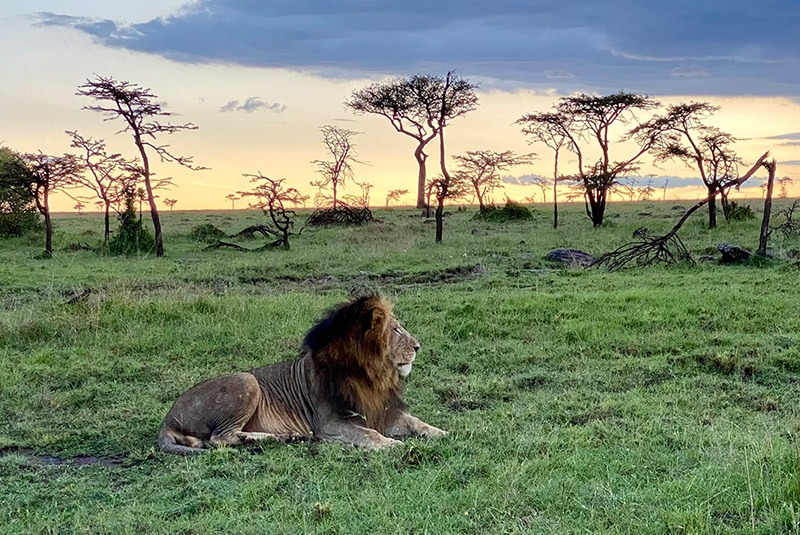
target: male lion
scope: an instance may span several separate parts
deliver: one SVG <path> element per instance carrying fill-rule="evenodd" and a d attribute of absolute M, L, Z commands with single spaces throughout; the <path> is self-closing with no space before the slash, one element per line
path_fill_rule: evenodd
<path fill-rule="evenodd" d="M 263 439 L 289 440 L 297 438 L 312 438 L 345 443 L 372 449 L 400 444 L 393 437 L 416 435 L 427 437 L 444 436 L 446 432 L 424 422 L 408 413 L 402 397 L 404 378 L 409 375 L 419 344 L 399 323 L 391 312 L 391 304 L 376 294 L 354 298 L 335 307 L 307 333 L 297 359 L 207 380 L 194 386 L 178 398 L 164 419 L 158 437 L 158 445 L 162 451 L 186 455 L 201 453 L 214 446 L 241 444 Z"/>

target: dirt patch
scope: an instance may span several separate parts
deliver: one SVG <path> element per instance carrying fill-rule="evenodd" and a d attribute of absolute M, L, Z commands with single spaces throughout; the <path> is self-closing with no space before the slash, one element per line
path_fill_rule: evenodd
<path fill-rule="evenodd" d="M 57 466 L 62 465 L 83 467 L 81 466 L 89 466 L 114 467 L 131 464 L 125 456 L 105 457 L 86 455 L 81 455 L 73 457 L 61 457 L 49 455 L 36 454 L 34 449 L 14 446 L 0 448 L 0 457 L 11 455 L 16 455 L 21 456 L 34 463 L 47 466 Z"/>

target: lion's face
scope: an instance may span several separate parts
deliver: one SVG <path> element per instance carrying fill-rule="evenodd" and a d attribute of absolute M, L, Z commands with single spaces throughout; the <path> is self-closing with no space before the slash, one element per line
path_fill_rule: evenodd
<path fill-rule="evenodd" d="M 398 322 L 396 318 L 392 317 L 387 327 L 388 349 L 388 353 L 393 366 L 397 369 L 400 377 L 407 377 L 411 372 L 413 362 L 420 347 L 416 339 Z"/>

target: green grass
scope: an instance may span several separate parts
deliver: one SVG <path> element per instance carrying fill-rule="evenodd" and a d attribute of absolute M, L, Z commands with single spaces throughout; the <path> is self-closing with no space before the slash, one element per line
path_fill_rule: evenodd
<path fill-rule="evenodd" d="M 289 250 L 252 253 L 208 251 L 189 237 L 193 226 L 210 223 L 232 234 L 264 217 L 252 212 L 164 213 L 166 258 L 105 258 L 86 251 L 67 252 L 70 242 L 98 243 L 103 227 L 98 216 L 57 216 L 54 259 L 39 259 L 41 236 L 0 241 L 0 509 L 1 533 L 476 533 L 800 533 L 800 296 L 794 255 L 800 240 L 773 241 L 775 261 L 743 267 L 706 264 L 616 272 L 560 269 L 542 258 L 553 247 L 575 247 L 597 255 L 623 244 L 643 224 L 656 233 L 669 229 L 679 214 L 669 203 L 611 205 L 608 225 L 593 230 L 578 205 L 562 208 L 562 228 L 552 230 L 547 207 L 538 206 L 532 222 L 494 224 L 470 220 L 475 210 L 447 218 L 443 245 L 433 245 L 433 228 L 413 210 L 377 211 L 383 223 L 360 228 L 304 230 Z M 221 449 L 189 460 L 156 452 L 155 437 L 162 418 L 179 394 L 203 378 L 292 358 L 306 330 L 330 306 L 360 284 L 378 288 L 395 301 L 397 316 L 423 345 L 405 392 L 414 414 L 451 433 L 439 441 L 410 440 L 392 451 L 374 452 L 315 442 L 247 449 Z M 701 211 L 680 234 L 696 256 L 726 241 L 754 249 L 760 221 L 740 222 L 707 231 Z M 88 288 L 93 292 L 78 304 L 65 303 Z"/>

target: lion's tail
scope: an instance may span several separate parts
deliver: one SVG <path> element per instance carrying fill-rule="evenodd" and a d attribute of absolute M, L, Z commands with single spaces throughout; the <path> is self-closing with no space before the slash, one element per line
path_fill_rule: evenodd
<path fill-rule="evenodd" d="M 163 425 L 160 430 L 158 437 L 158 446 L 160 450 L 166 453 L 178 454 L 186 456 L 195 455 L 209 451 L 204 448 L 192 447 L 181 444 L 178 440 L 181 435 L 177 434 L 165 425 Z"/>

